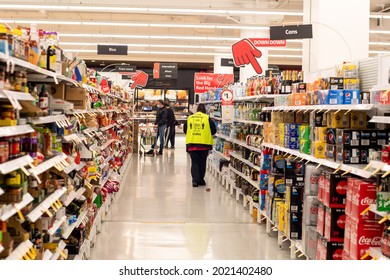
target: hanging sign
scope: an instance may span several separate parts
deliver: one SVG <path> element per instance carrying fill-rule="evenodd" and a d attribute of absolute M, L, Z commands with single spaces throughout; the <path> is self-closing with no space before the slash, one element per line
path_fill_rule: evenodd
<path fill-rule="evenodd" d="M 226 89 L 221 92 L 222 117 L 222 123 L 225 124 L 229 123 L 233 123 L 234 119 L 234 99 L 232 90 Z"/>
<path fill-rule="evenodd" d="M 230 84 L 234 82 L 234 75 L 232 74 L 226 74 L 204 73 L 195 73 L 194 80 L 194 91 L 195 93 L 202 94 L 208 91 L 213 91 L 217 88 L 221 88 L 226 85 Z"/>
<path fill-rule="evenodd" d="M 117 65 L 116 67 L 115 65 L 115 70 L 112 72 L 135 72 L 136 70 L 136 66 L 126 65 Z"/>
<path fill-rule="evenodd" d="M 232 54 L 234 61 L 235 66 L 238 67 L 251 64 L 257 74 L 261 75 L 263 71 L 262 68 L 257 60 L 258 57 L 259 59 L 262 55 L 261 51 L 256 48 L 256 46 L 248 39 L 246 38 L 236 42 L 232 45 Z"/>
<path fill-rule="evenodd" d="M 97 48 L 97 54 L 100 55 L 127 55 L 128 50 L 128 46 L 126 45 L 98 45 Z"/>
<path fill-rule="evenodd" d="M 312 24 L 308 24 L 304 25 L 300 25 L 280 26 L 271 26 L 270 29 L 270 36 L 271 40 L 295 39 L 308 39 L 313 38 L 312 28 Z"/>
<path fill-rule="evenodd" d="M 234 60 L 230 58 L 221 58 L 221 66 L 226 67 L 234 67 Z"/>
<path fill-rule="evenodd" d="M 154 67 L 153 74 L 154 79 L 177 79 L 178 71 L 178 64 L 176 63 L 154 63 Z"/>

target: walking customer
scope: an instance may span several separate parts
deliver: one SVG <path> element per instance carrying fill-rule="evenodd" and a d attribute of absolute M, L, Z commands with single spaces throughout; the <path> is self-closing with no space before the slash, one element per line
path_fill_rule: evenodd
<path fill-rule="evenodd" d="M 165 148 L 168 148 L 169 141 L 170 143 L 170 149 L 175 149 L 175 127 L 177 122 L 175 116 L 173 109 L 169 106 L 169 103 L 165 103 L 165 106 L 167 110 L 167 127 L 165 135 Z"/>
<path fill-rule="evenodd" d="M 159 149 L 159 155 L 162 155 L 164 146 L 164 135 L 167 123 L 167 109 L 165 108 L 163 100 L 158 100 L 157 105 L 158 109 L 156 114 L 156 118 L 155 125 L 156 126 L 158 127 L 158 131 L 157 136 L 153 147 L 154 149 L 157 144 L 157 140 L 159 137 L 160 142 Z"/>
<path fill-rule="evenodd" d="M 196 113 L 188 117 L 183 129 L 186 136 L 186 149 L 189 153 L 191 158 L 191 165 L 192 185 L 193 187 L 202 186 L 206 185 L 204 178 L 206 170 L 207 159 L 209 152 L 212 148 L 213 144 L 213 139 L 212 135 L 216 134 L 216 127 L 214 123 L 206 113 L 206 110 L 204 104 L 199 104 Z"/>

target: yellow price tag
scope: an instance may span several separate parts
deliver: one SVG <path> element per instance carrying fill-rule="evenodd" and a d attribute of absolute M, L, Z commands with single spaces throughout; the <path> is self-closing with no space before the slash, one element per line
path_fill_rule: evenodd
<path fill-rule="evenodd" d="M 51 212 L 47 209 L 46 211 L 45 209 L 45 213 L 46 213 L 48 217 L 52 217 L 53 216 Z"/>
<path fill-rule="evenodd" d="M 25 219 L 20 209 L 16 208 L 16 206 L 13 206 L 17 213 L 20 220 L 23 222 L 25 221 Z"/>
<path fill-rule="evenodd" d="M 361 260 L 363 260 L 367 258 L 370 254 L 368 251 L 361 257 Z"/>
<path fill-rule="evenodd" d="M 58 249 L 58 253 L 65 259 L 67 259 L 67 255 L 63 252 L 65 251 L 59 250 Z"/>
<path fill-rule="evenodd" d="M 369 211 L 370 211 L 370 206 L 368 207 L 360 213 L 360 215 L 364 215 L 365 214 Z"/>
<path fill-rule="evenodd" d="M 30 250 L 26 252 L 26 254 L 30 260 L 34 260 L 35 259 L 33 255 Z"/>
<path fill-rule="evenodd" d="M 58 204 L 60 209 L 63 205 L 60 201 L 58 198 L 56 202 L 57 202 L 57 206 Z"/>
<path fill-rule="evenodd" d="M 30 176 L 30 172 L 23 166 L 21 166 L 20 169 L 24 172 L 26 176 Z"/>
<path fill-rule="evenodd" d="M 51 207 L 54 211 L 54 212 L 58 211 L 57 204 L 56 206 L 55 201 L 51 206 Z"/>
<path fill-rule="evenodd" d="M 385 222 L 387 219 L 388 221 L 389 216 L 387 214 L 385 217 L 381 219 L 378 223 L 381 224 Z"/>
<path fill-rule="evenodd" d="M 25 260 L 30 260 L 32 259 L 28 257 L 27 254 L 22 257 L 24 261 Z"/>

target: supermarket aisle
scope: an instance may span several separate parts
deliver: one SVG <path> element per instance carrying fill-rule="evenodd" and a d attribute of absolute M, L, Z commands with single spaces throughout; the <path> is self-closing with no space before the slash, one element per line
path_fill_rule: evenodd
<path fill-rule="evenodd" d="M 104 223 L 96 245 L 91 251 L 92 259 L 246 259 L 289 259 L 289 250 L 278 250 L 276 237 L 268 237 L 265 233 L 265 226 L 253 223 L 251 218 L 219 184 L 210 174 L 206 179 L 207 183 L 211 188 L 211 192 L 206 192 L 204 187 L 192 188 L 189 167 L 190 161 L 184 149 L 184 136 L 177 136 L 177 149 L 165 151 L 163 156 L 154 158 L 148 157 L 144 158 L 134 157 L 126 177 L 127 184 L 120 197 L 117 204 L 112 206 L 108 218 Z"/>

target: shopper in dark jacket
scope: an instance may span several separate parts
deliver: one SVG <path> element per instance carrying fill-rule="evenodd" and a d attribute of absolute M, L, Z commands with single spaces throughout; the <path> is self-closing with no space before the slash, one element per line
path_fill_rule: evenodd
<path fill-rule="evenodd" d="M 191 159 L 191 165 L 192 185 L 193 187 L 202 186 L 206 185 L 204 178 L 206 170 L 207 159 L 209 152 L 213 146 L 213 139 L 212 135 L 216 134 L 216 127 L 214 123 L 211 119 L 206 113 L 205 105 L 199 103 L 196 113 L 188 117 L 183 129 L 186 136 L 186 148 L 190 155 Z"/>
<path fill-rule="evenodd" d="M 163 150 L 164 146 L 164 134 L 167 124 L 167 109 L 166 109 L 162 100 L 159 100 L 157 103 L 158 111 L 157 109 L 155 125 L 156 126 L 158 127 L 158 132 L 157 137 L 153 146 L 154 147 L 156 146 L 158 137 L 160 139 L 159 154 L 160 155 L 162 155 Z"/>
<path fill-rule="evenodd" d="M 172 108 L 171 109 L 168 103 L 165 103 L 165 106 L 167 110 L 167 128 L 165 134 L 165 148 L 168 148 L 168 142 L 172 143 L 171 144 L 170 149 L 175 149 L 175 130 L 176 120 L 174 112 Z"/>

